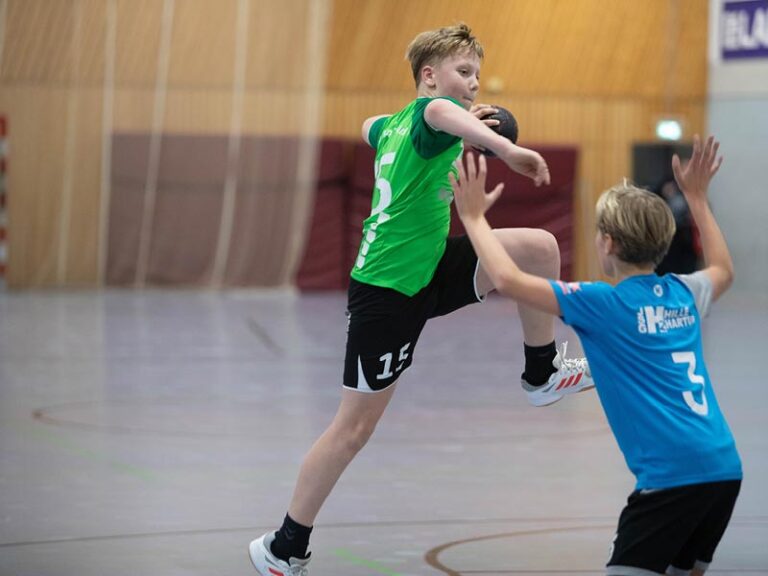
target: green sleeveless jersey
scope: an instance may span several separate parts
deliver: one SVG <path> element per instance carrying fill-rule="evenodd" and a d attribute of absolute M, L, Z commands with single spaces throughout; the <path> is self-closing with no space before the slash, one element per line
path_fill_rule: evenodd
<path fill-rule="evenodd" d="M 411 297 L 429 283 L 444 252 L 450 224 L 450 206 L 453 196 L 448 176 L 450 172 L 457 173 L 454 163 L 463 151 L 462 139 L 453 135 L 432 129 L 424 120 L 424 111 L 431 98 L 418 98 L 394 115 L 375 121 L 369 132 L 369 141 L 376 150 L 375 163 L 375 187 L 373 193 L 371 215 L 364 221 L 362 239 L 358 255 L 351 273 L 352 278 L 363 283 L 394 289 Z"/>

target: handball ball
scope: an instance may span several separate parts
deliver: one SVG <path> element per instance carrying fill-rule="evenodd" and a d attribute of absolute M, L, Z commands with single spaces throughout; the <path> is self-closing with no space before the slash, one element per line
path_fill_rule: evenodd
<path fill-rule="evenodd" d="M 483 119 L 492 119 L 499 120 L 499 124 L 494 126 L 490 126 L 491 129 L 516 144 L 518 137 L 518 125 L 516 119 L 510 111 L 503 107 L 495 105 L 493 107 L 497 109 L 496 113 L 484 117 Z M 484 154 L 490 157 L 495 157 L 495 153 L 487 149 Z"/>

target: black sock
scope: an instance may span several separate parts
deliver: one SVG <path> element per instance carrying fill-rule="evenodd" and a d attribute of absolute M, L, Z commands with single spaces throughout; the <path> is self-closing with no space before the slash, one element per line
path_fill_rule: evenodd
<path fill-rule="evenodd" d="M 287 514 L 286 515 L 282 527 L 276 533 L 275 538 L 271 544 L 271 552 L 277 557 L 287 562 L 292 557 L 302 559 L 307 558 L 307 550 L 312 527 L 307 527 L 297 523 Z"/>
<path fill-rule="evenodd" d="M 534 347 L 524 344 L 525 366 L 525 370 L 522 376 L 528 383 L 534 386 L 543 385 L 556 370 L 552 363 L 557 353 L 554 341 L 547 345 Z"/>

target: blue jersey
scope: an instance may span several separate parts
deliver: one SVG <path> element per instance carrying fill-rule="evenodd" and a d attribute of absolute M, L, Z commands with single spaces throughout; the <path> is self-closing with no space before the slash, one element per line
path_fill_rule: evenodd
<path fill-rule="evenodd" d="M 703 358 L 700 322 L 708 310 L 711 299 L 711 283 L 704 272 L 685 276 L 652 274 L 630 277 L 614 287 L 604 282 L 584 283 L 551 282 L 562 312 L 564 323 L 571 325 L 581 340 L 602 406 L 628 466 L 636 477 L 638 489 L 664 488 L 698 483 L 738 479 L 742 477 L 741 463 L 732 434 L 719 408 Z"/>

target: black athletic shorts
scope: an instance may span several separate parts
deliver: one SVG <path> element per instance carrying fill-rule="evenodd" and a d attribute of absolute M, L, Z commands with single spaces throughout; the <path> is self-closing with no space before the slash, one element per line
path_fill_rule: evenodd
<path fill-rule="evenodd" d="M 407 296 L 395 290 L 366 284 L 351 279 L 348 294 L 348 330 L 343 383 L 345 387 L 367 392 L 376 392 L 386 389 L 411 365 L 416 345 L 421 332 L 428 319 L 447 314 L 464 306 L 481 300 L 476 291 L 476 274 L 478 259 L 467 236 L 449 238 L 443 255 L 429 284 L 413 296 Z"/>
<path fill-rule="evenodd" d="M 636 490 L 629 496 L 627 504 L 621 514 L 606 573 L 610 575 L 639 576 L 654 574 L 665 574 L 670 567 L 670 574 L 686 574 L 695 567 L 706 570 L 729 522 L 741 485 L 741 480 L 696 484 L 657 490 Z"/>

